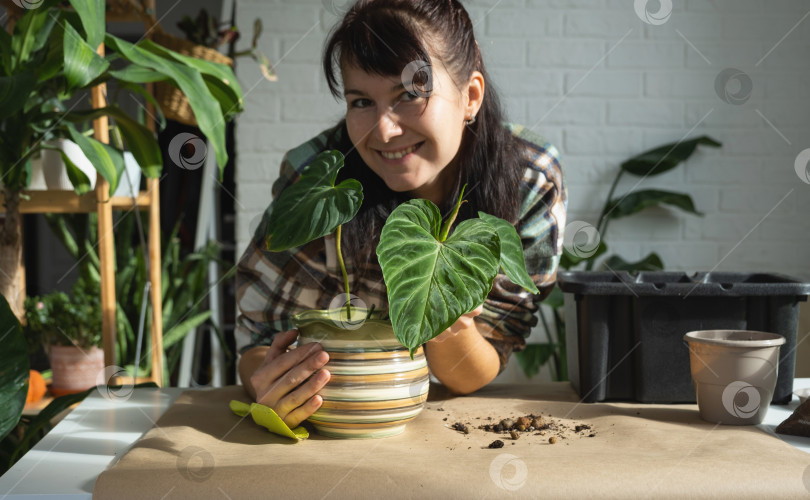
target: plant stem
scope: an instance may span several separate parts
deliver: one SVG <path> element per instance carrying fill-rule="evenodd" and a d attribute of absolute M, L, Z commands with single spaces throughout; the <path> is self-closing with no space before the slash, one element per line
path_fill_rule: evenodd
<path fill-rule="evenodd" d="M 608 222 L 608 209 L 614 193 L 619 182 L 625 170 L 620 169 L 615 178 L 612 184 L 597 223 L 597 233 L 602 241 L 604 239 L 604 235 L 606 231 Z M 589 259 L 586 264 L 586 270 L 592 270 L 594 263 L 594 259 Z"/>
<path fill-rule="evenodd" d="M 462 206 L 464 192 L 466 188 L 466 183 L 462 188 L 459 198 L 455 206 L 453 211 L 443 227 L 439 236 L 439 241 L 444 242 L 448 235 L 451 227 L 457 217 L 461 204 Z"/>
<path fill-rule="evenodd" d="M 341 241 L 342 225 L 338 225 L 336 231 L 336 251 L 338 260 L 344 280 L 344 288 L 346 296 L 347 319 L 351 321 L 351 297 L 349 289 L 349 282 L 341 249 Z"/>

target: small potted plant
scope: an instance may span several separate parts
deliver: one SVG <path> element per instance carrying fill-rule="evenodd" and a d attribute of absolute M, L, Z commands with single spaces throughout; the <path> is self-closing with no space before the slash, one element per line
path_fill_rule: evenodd
<path fill-rule="evenodd" d="M 27 337 L 39 339 L 45 346 L 50 362 L 53 377 L 50 392 L 55 396 L 80 392 L 97 385 L 97 378 L 104 368 L 104 351 L 99 347 L 101 342 L 101 310 L 98 287 L 81 278 L 72 288 L 70 296 L 62 292 L 52 292 L 40 297 L 28 297 L 25 302 L 26 325 L 24 330 Z"/>
<path fill-rule="evenodd" d="M 416 199 L 403 203 L 392 212 L 384 225 L 376 252 L 387 288 L 389 311 L 378 311 L 353 308 L 346 269 L 341 252 L 341 227 L 357 214 L 363 199 L 362 185 L 352 178 L 335 185 L 337 175 L 345 160 L 339 151 L 325 151 L 303 170 L 298 181 L 283 191 L 274 203 L 268 220 L 266 245 L 269 251 L 280 251 L 299 246 L 334 232 L 337 255 L 343 277 L 346 299 L 342 308 L 325 311 L 305 311 L 292 318 L 301 333 L 299 344 L 318 341 L 329 354 L 330 382 L 322 390 L 323 406 L 308 419 L 323 434 L 339 437 L 379 437 L 398 434 L 421 410 L 428 395 L 428 369 L 421 345 L 442 333 L 461 317 L 484 303 L 500 268 L 515 283 L 533 293 L 539 293 L 527 272 L 520 239 L 515 229 L 508 221 L 480 212 L 479 218 L 466 220 L 453 227 L 463 199 L 463 190 L 453 212 L 444 222 L 437 206 L 428 200 Z"/>

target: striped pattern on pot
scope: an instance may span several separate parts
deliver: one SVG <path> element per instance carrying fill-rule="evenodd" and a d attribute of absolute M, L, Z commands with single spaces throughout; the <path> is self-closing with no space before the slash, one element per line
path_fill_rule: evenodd
<path fill-rule="evenodd" d="M 331 372 L 331 380 L 319 393 L 324 401 L 322 407 L 308 419 L 320 435 L 343 438 L 376 438 L 396 435 L 404 431 L 405 424 L 415 418 L 424 407 L 429 387 L 429 375 L 425 356 L 421 346 L 411 359 L 407 349 L 398 342 L 384 312 L 353 308 L 350 321 L 345 309 L 307 311 L 295 316 L 293 322 L 300 332 L 299 346 L 312 342 L 319 342 L 331 357 L 325 368 Z"/>

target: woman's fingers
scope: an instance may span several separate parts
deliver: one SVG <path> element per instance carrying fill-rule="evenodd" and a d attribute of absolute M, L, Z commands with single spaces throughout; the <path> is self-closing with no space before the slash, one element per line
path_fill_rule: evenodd
<path fill-rule="evenodd" d="M 307 358 L 323 352 L 321 345 L 317 343 L 311 343 L 305 345 L 281 354 L 276 354 L 269 351 L 264 363 L 254 374 L 251 380 L 255 378 L 261 381 L 265 381 L 265 386 L 273 384 L 284 375 L 300 364 Z M 257 394 L 260 392 L 257 388 Z M 320 368 L 318 365 L 315 369 Z"/>
<path fill-rule="evenodd" d="M 276 335 L 267 353 L 264 364 L 286 352 L 291 344 L 295 341 L 298 335 L 298 330 L 290 330 L 285 332 L 281 332 Z"/>
<path fill-rule="evenodd" d="M 325 365 L 330 358 L 318 343 L 311 347 L 309 345 L 296 349 L 276 358 L 273 363 L 257 371 L 254 377 L 261 377 L 266 383 L 261 389 L 257 387 L 257 402 L 271 407 L 278 412 L 280 401 L 302 384 L 314 373 Z M 289 412 L 292 408 L 284 408 L 281 413 Z M 317 390 L 308 395 L 313 396 Z"/>
<path fill-rule="evenodd" d="M 311 416 L 321 406 L 323 401 L 320 395 L 313 396 L 302 405 L 298 407 L 288 414 L 283 419 L 286 425 L 292 429 L 300 425 L 305 420 Z"/>
<path fill-rule="evenodd" d="M 323 369 L 316 372 L 302 385 L 282 398 L 276 405 L 276 412 L 290 427 L 294 427 L 314 413 L 322 405 L 322 397 L 317 394 L 327 383 L 330 379 L 331 375 L 328 370 Z"/>

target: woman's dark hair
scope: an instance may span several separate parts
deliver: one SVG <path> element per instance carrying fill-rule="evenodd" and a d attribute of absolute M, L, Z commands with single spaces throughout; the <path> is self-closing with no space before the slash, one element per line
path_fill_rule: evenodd
<path fill-rule="evenodd" d="M 446 216 L 458 197 L 462 186 L 466 185 L 465 198 L 469 202 L 462 205 L 457 221 L 475 217 L 480 210 L 516 223 L 520 201 L 519 187 L 523 172 L 516 140 L 504 126 L 504 117 L 500 102 L 487 75 L 468 13 L 457 0 L 359 0 L 345 15 L 341 23 L 334 28 L 325 46 L 322 64 L 330 90 L 335 97 L 343 96 L 337 74 L 343 64 L 351 64 L 366 72 L 383 76 L 401 76 L 406 68 L 414 68 L 414 61 L 420 62 L 413 79 L 418 89 L 407 89 L 413 92 L 424 91 L 429 96 L 431 53 L 439 59 L 457 85 L 468 82 L 475 70 L 482 73 L 486 82 L 484 99 L 473 123 L 467 126 L 458 155 L 459 175 L 450 195 L 439 208 Z M 376 260 L 375 250 L 383 224 L 390 213 L 397 205 L 408 199 L 407 193 L 395 193 L 364 163 L 350 141 L 344 120 L 338 128 L 330 146 L 343 152 L 347 160 L 339 178 L 355 178 L 363 184 L 365 199 L 358 215 L 345 227 L 343 243 L 348 254 L 352 256 L 358 272 Z"/>

